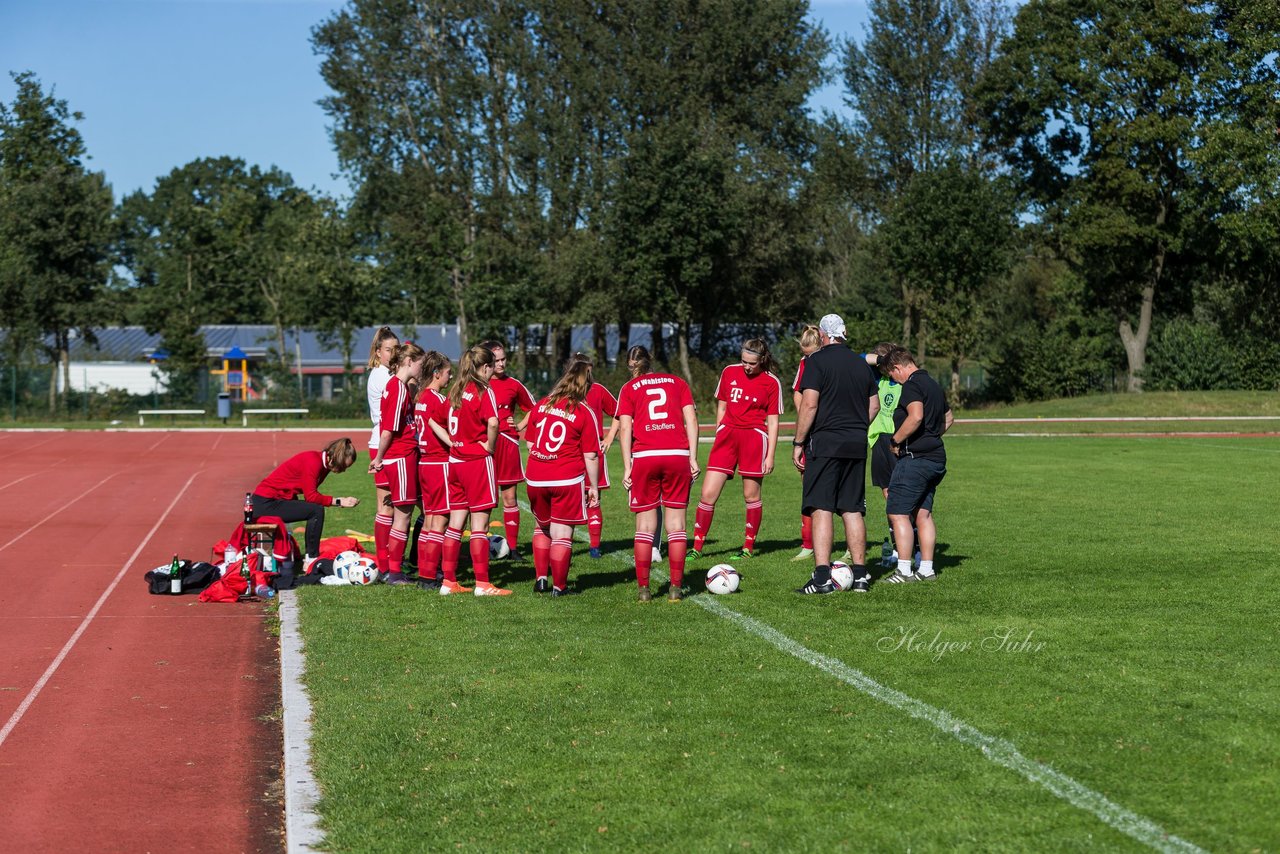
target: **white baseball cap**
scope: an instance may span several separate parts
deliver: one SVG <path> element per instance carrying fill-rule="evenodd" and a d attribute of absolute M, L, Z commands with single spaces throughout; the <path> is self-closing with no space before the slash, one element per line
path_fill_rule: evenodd
<path fill-rule="evenodd" d="M 819 329 L 829 337 L 842 340 L 846 339 L 846 330 L 844 321 L 839 315 L 833 314 L 828 314 L 821 318 L 819 325 Z"/>

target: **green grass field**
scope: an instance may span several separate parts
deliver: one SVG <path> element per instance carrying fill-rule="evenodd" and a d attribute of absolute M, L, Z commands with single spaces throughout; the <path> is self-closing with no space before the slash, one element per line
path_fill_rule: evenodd
<path fill-rule="evenodd" d="M 334 850 L 924 850 L 1029 851 L 1161 847 L 1148 831 L 1130 836 L 939 727 L 884 702 L 890 688 L 1016 748 L 1026 759 L 1071 777 L 1117 824 L 1140 818 L 1206 850 L 1272 850 L 1279 847 L 1275 710 L 1280 693 L 1275 657 L 1274 520 L 1279 513 L 1280 439 L 1019 438 L 958 436 L 949 439 L 950 472 L 938 495 L 939 581 L 814 598 L 794 595 L 810 568 L 788 562 L 798 546 L 799 477 L 786 466 L 765 482 L 765 525 L 739 595 L 638 604 L 630 558 L 631 519 L 619 488 L 606 493 L 604 559 L 576 550 L 571 575 L 585 594 L 557 601 L 531 593 L 531 561 L 494 563 L 495 580 L 518 591 L 507 599 L 442 598 L 413 588 L 307 588 L 299 594 L 315 729 L 314 753 L 328 843 Z M 719 503 L 708 557 L 691 569 L 691 583 L 741 545 L 742 499 L 733 480 Z M 367 506 L 330 515 L 330 532 L 371 526 Z M 367 475 L 352 471 L 332 491 L 369 494 Z M 884 537 L 883 501 L 873 495 L 869 516 L 873 543 Z M 840 671 L 876 680 L 862 690 L 837 677 Z M 815 655 L 838 660 L 837 673 L 814 666 Z"/>

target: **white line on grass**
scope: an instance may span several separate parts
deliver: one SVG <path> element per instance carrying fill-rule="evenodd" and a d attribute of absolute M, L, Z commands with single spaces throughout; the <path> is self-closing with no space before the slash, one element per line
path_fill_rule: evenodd
<path fill-rule="evenodd" d="M 128 571 L 132 568 L 134 562 L 159 529 L 200 472 L 191 474 L 189 479 L 135 550 L 124 566 L 102 594 L 76 630 L 0 731 L 0 747 L 22 718 L 66 657 L 93 620 L 102 606 Z"/>
<path fill-rule="evenodd" d="M 976 748 L 989 760 L 1013 771 L 1134 839 L 1157 850 L 1171 852 L 1204 852 L 1201 848 L 1166 831 L 1155 823 L 1129 810 L 1047 765 L 1027 758 L 1011 742 L 986 734 L 947 712 L 880 683 L 858 670 L 838 660 L 811 650 L 767 624 L 730 609 L 708 594 L 689 597 L 705 610 L 734 624 L 778 649 L 822 670 L 878 701 L 927 723 L 963 743 Z M 666 575 L 656 568 L 651 573 L 661 581 Z M 575 537 L 581 540 L 584 536 L 580 530 L 575 530 Z M 520 506 L 528 513 L 528 505 L 522 501 Z M 610 556 L 626 561 L 616 552 Z"/>

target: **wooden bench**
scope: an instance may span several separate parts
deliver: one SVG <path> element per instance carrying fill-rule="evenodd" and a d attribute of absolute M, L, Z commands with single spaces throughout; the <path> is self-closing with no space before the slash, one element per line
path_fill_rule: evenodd
<path fill-rule="evenodd" d="M 149 410 L 138 410 L 139 426 L 145 426 L 145 417 L 150 416 L 169 415 L 172 423 L 175 416 L 206 416 L 206 410 L 183 409 L 149 409 Z"/>
<path fill-rule="evenodd" d="M 309 409 L 305 408 L 281 408 L 277 409 L 269 408 L 264 409 L 246 409 L 242 410 L 242 426 L 247 427 L 249 415 L 258 415 L 269 414 L 275 416 L 275 421 L 278 422 L 278 415 L 292 415 L 305 416 L 309 414 Z"/>

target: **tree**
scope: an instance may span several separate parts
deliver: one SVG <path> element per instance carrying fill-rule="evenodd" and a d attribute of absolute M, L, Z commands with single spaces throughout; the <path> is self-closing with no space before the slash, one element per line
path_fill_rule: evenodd
<path fill-rule="evenodd" d="M 862 47 L 851 41 L 845 45 L 842 67 L 847 103 L 854 112 L 852 131 L 861 144 L 862 155 L 872 185 L 876 212 L 882 218 L 914 176 L 958 159 L 977 169 L 989 169 L 991 162 L 976 131 L 974 89 L 992 58 L 995 46 L 1007 30 L 1007 12 L 999 0 L 871 0 L 868 35 Z M 907 347 L 919 323 L 922 295 L 912 290 L 908 280 L 896 279 L 902 305 L 902 343 Z"/>
<path fill-rule="evenodd" d="M 1195 206 L 1192 156 L 1213 110 L 1213 85 L 1236 86 L 1221 73 L 1224 57 L 1215 43 L 1213 4 L 1145 3 L 1134 0 L 1075 0 L 1071 2 L 1030 1 L 1017 12 L 1013 32 L 981 86 L 992 137 L 1006 149 L 1006 158 L 1066 256 L 1076 264 L 1089 287 L 1093 303 L 1110 314 L 1125 348 L 1129 391 L 1140 391 L 1157 296 L 1174 285 L 1169 270 L 1197 226 L 1189 215 Z"/>
<path fill-rule="evenodd" d="M 12 106 L 0 104 L 0 316 L 6 336 L 5 350 L 16 365 L 24 356 L 29 342 L 39 341 L 55 372 L 62 365 L 64 388 L 70 388 L 68 351 L 74 330 L 92 341 L 94 324 L 101 321 L 93 308 L 103 297 L 110 270 L 112 195 L 101 173 L 87 171 L 82 162 L 87 155 L 82 138 L 71 123 L 84 117 L 69 110 L 66 102 L 45 93 L 32 72 L 12 75 L 18 89 Z M 56 382 L 50 382 L 50 414 L 57 410 Z"/>
<path fill-rule="evenodd" d="M 983 313 L 989 288 L 1008 271 L 1016 228 L 1011 197 L 994 182 L 954 161 L 938 169 L 913 175 L 877 237 L 893 273 L 920 296 L 924 315 L 929 320 L 930 340 L 946 355 L 950 363 L 952 393 L 959 394 L 959 363 L 971 355 L 984 339 L 988 320 Z"/>

